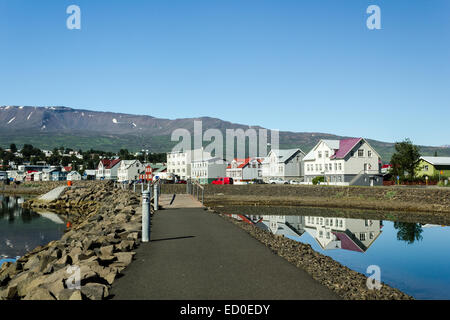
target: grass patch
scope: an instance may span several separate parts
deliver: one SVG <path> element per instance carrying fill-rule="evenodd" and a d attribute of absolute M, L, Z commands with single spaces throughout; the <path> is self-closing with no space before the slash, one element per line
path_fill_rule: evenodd
<path fill-rule="evenodd" d="M 391 200 L 389 199 L 393 199 L 395 196 L 397 192 L 395 191 L 389 191 L 385 194 L 385 198 Z"/>

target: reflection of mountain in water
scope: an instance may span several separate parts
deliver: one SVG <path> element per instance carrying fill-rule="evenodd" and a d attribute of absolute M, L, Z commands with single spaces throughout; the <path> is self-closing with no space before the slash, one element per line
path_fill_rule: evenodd
<path fill-rule="evenodd" d="M 0 195 L 0 258 L 21 256 L 40 245 L 44 245 L 53 240 L 59 239 L 64 231 L 64 225 L 58 224 L 28 209 L 24 209 L 19 204 L 23 202 L 23 198 L 4 196 Z"/>
<path fill-rule="evenodd" d="M 265 230 L 277 235 L 282 235 L 286 237 L 297 241 L 301 241 L 301 236 L 306 232 L 312 236 L 323 250 L 341 249 L 359 252 L 366 252 L 382 232 L 383 223 L 379 220 L 368 220 L 333 217 L 301 216 L 250 215 L 239 215 L 233 214 L 232 217 L 255 225 Z"/>

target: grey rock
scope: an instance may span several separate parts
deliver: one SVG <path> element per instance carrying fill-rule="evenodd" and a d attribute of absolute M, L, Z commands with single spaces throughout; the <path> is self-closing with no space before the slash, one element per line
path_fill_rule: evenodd
<path fill-rule="evenodd" d="M 81 292 L 82 296 L 83 296 L 90 300 L 101 300 L 109 296 L 109 291 L 106 285 L 95 283 L 89 283 L 81 288 Z"/>

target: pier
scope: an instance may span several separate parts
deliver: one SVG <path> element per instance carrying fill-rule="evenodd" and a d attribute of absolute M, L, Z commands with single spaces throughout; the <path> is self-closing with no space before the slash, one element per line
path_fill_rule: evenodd
<path fill-rule="evenodd" d="M 141 244 L 136 251 L 135 260 L 112 285 L 111 292 L 113 299 L 130 299 L 134 300 L 161 299 L 175 300 L 182 299 L 310 299 L 340 299 L 335 293 L 316 281 L 308 274 L 277 255 L 273 254 L 269 248 L 253 238 L 243 230 L 226 221 L 218 215 L 205 210 L 201 203 L 188 194 L 162 194 L 160 203 L 161 209 L 153 215 L 150 242 Z"/>

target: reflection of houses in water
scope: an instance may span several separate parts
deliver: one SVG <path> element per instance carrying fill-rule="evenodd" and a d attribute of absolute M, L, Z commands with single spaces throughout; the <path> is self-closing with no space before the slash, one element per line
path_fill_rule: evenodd
<path fill-rule="evenodd" d="M 309 233 L 318 243 L 324 250 L 335 249 L 342 249 L 360 252 L 364 252 L 368 249 L 381 233 L 382 221 L 378 220 L 370 220 L 354 219 L 330 217 L 321 217 L 305 216 L 305 231 Z"/>
<path fill-rule="evenodd" d="M 268 230 L 274 234 L 278 235 L 282 235 L 288 237 L 299 237 L 305 232 L 304 227 L 304 216 L 261 216 L 259 226 L 266 230 Z"/>
<path fill-rule="evenodd" d="M 283 216 L 249 215 L 231 214 L 230 216 L 238 220 L 244 221 L 265 230 L 277 235 L 283 235 L 287 237 L 297 237 L 301 236 L 304 232 L 303 226 L 304 226 L 304 216 Z"/>

